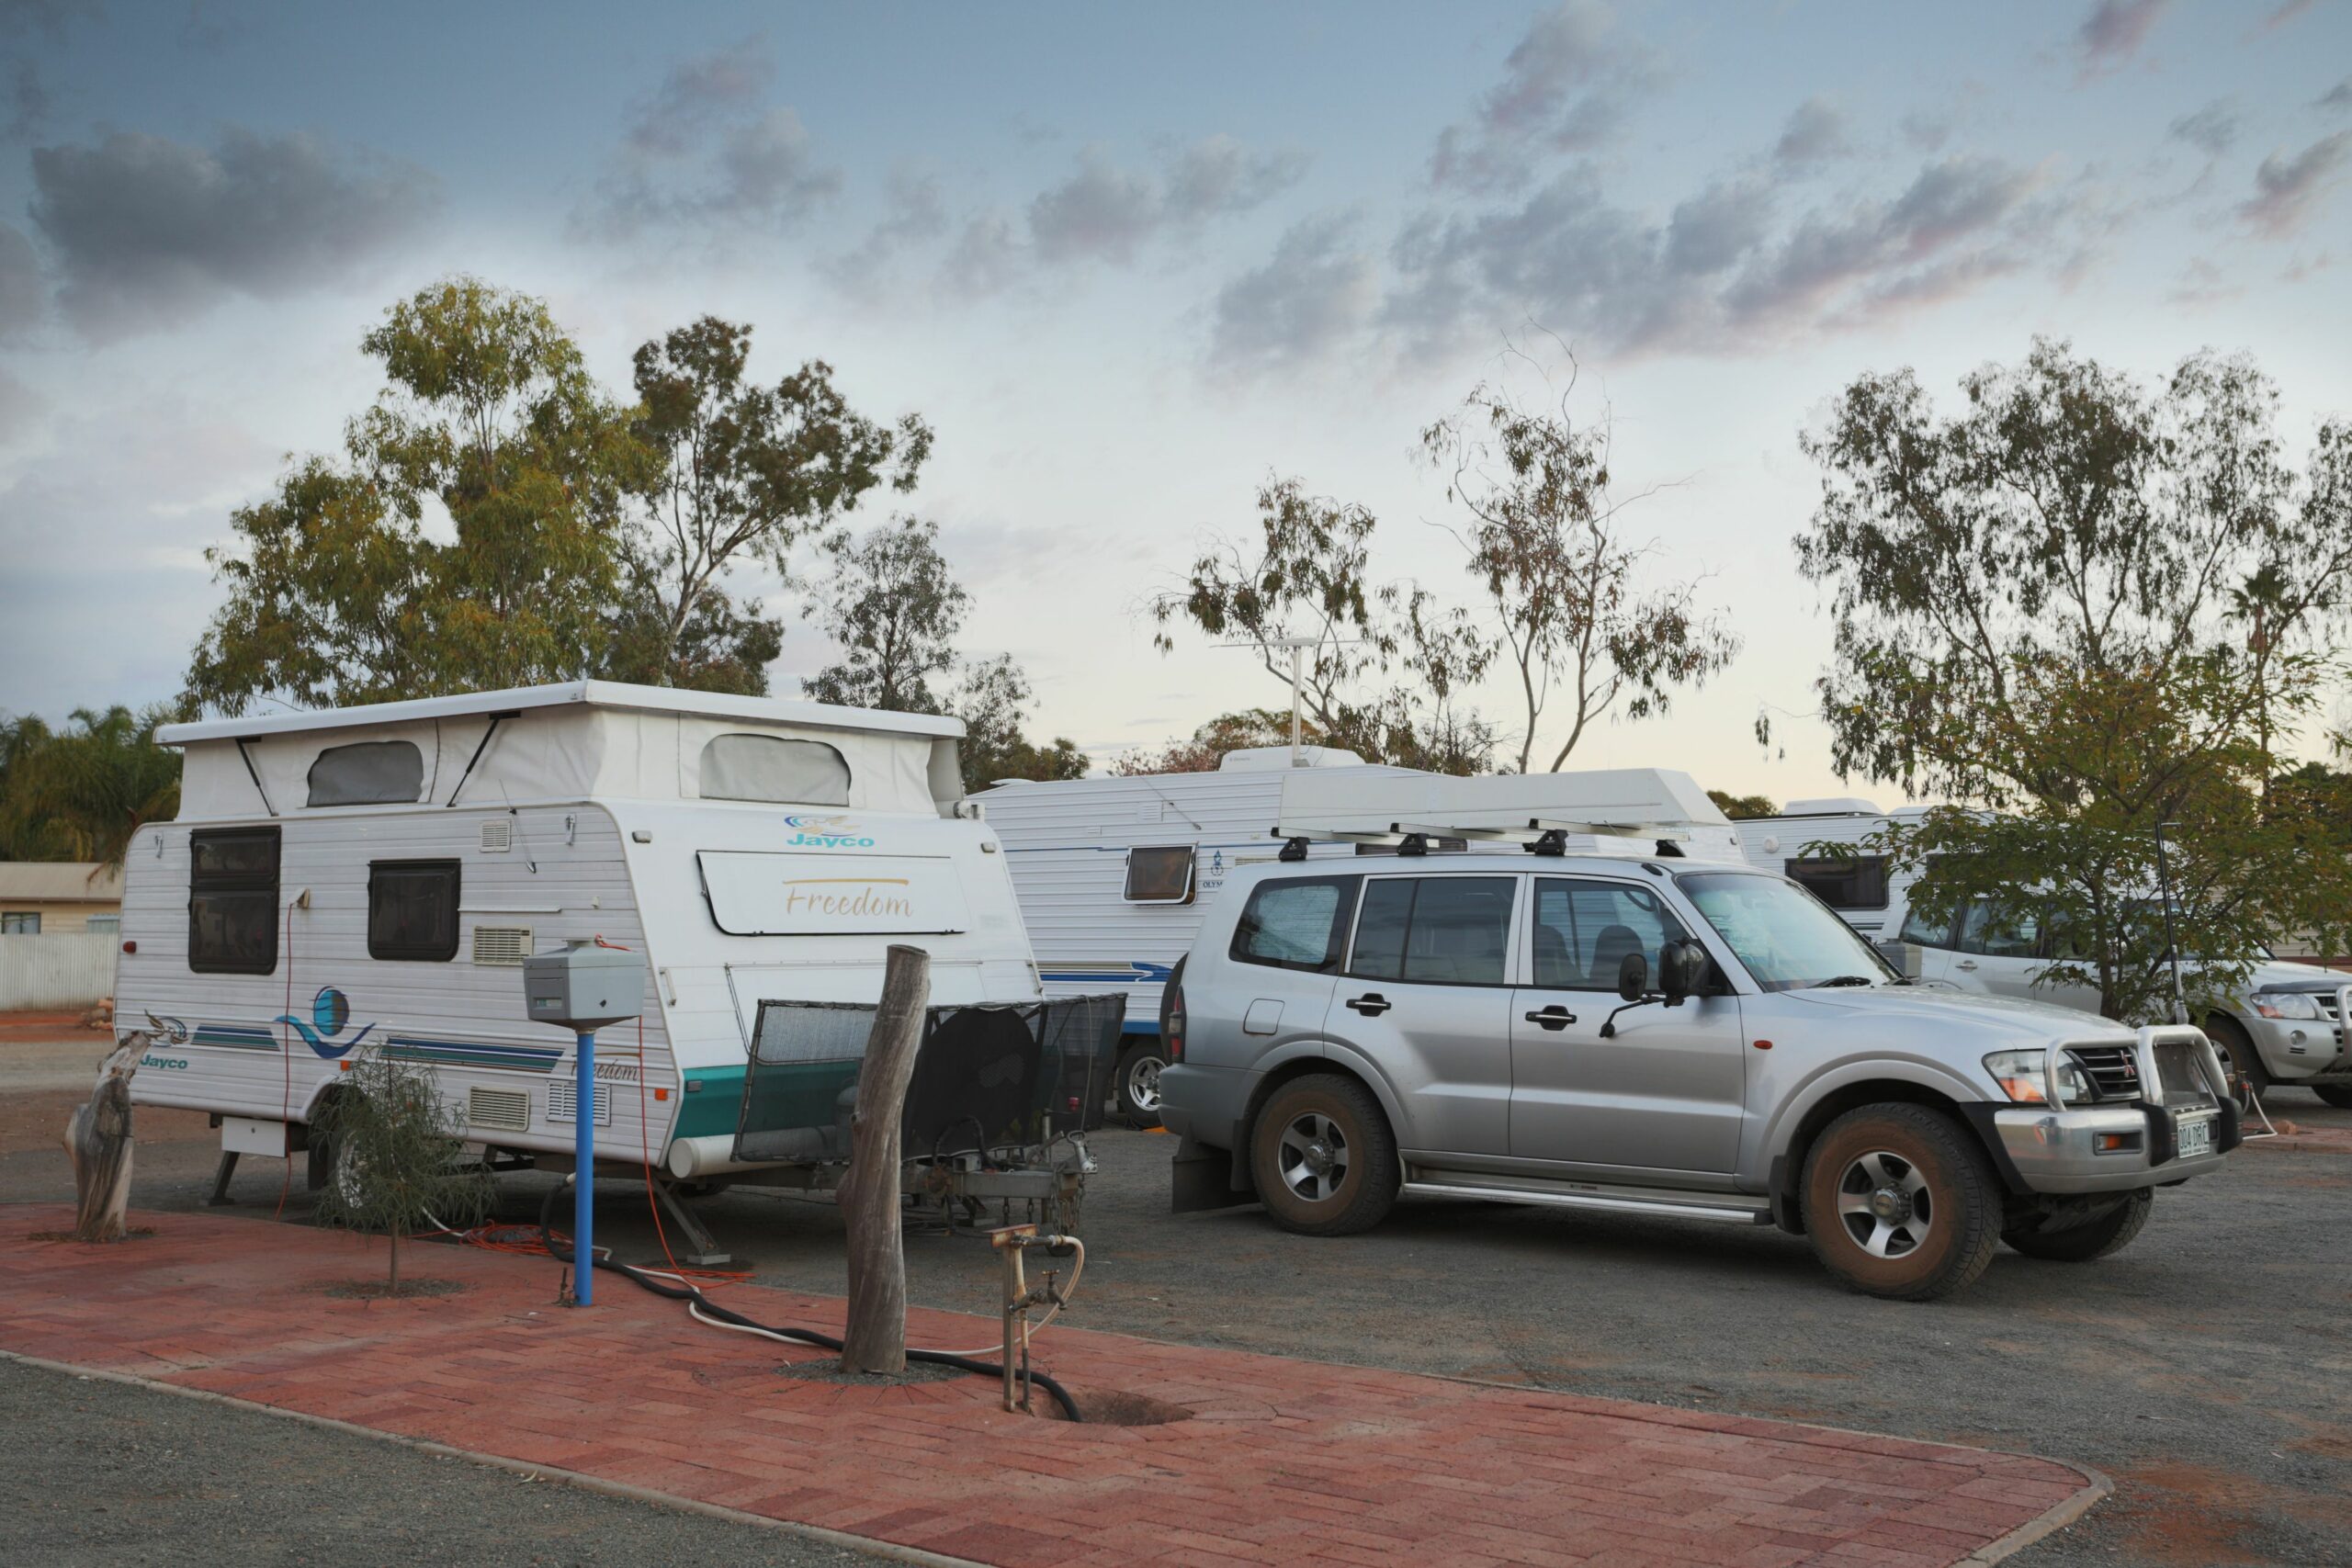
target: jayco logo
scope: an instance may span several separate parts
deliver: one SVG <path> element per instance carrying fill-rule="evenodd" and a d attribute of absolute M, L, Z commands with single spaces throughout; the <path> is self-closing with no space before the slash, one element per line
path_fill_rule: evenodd
<path fill-rule="evenodd" d="M 827 849 L 875 847 L 876 840 L 859 835 L 857 823 L 848 818 L 836 816 L 786 816 L 784 819 L 786 825 L 802 829 L 787 841 L 787 847 Z"/>
<path fill-rule="evenodd" d="M 378 1027 L 369 1023 L 345 1042 L 336 1040 L 349 1022 L 349 1004 L 343 993 L 332 987 L 321 988 L 314 998 L 308 1021 L 283 1014 L 273 1021 L 292 1025 L 319 1057 L 331 1060 L 345 1056 Z"/>
<path fill-rule="evenodd" d="M 162 1057 L 152 1054 L 141 1055 L 137 1065 L 141 1067 L 172 1070 L 186 1070 L 189 1065 L 187 1058 Z"/>
<path fill-rule="evenodd" d="M 881 917 L 904 918 L 913 915 L 911 901 L 904 891 L 910 884 L 903 878 L 835 878 L 787 880 L 782 884 L 786 891 L 785 910 L 788 915 L 818 915 L 842 918 Z"/>

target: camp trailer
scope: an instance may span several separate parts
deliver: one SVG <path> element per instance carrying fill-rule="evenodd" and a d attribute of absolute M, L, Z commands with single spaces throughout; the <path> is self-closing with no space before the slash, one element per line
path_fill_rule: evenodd
<path fill-rule="evenodd" d="M 997 835 L 962 801 L 954 719 L 594 682 L 171 726 L 158 736 L 186 755 L 180 819 L 141 828 L 128 853 L 117 1030 L 152 1034 L 134 1079 L 137 1101 L 213 1112 L 222 1128 L 221 1191 L 239 1153 L 286 1156 L 309 1147 L 308 1124 L 360 1049 L 426 1066 L 466 1135 L 499 1166 L 571 1169 L 574 1039 L 525 1016 L 523 960 L 575 942 L 598 942 L 642 955 L 642 1016 L 601 1036 L 592 1111 L 596 1160 L 681 1182 L 750 1181 L 823 1187 L 838 1175 L 823 1123 L 854 1081 L 858 1017 L 879 998 L 887 945 L 905 942 L 928 951 L 933 1018 L 1006 1008 L 1042 1029 L 1043 996 Z M 1081 1142 L 1061 1138 L 1026 1185 L 968 1167 L 966 1197 L 1066 1197 L 1089 1163 Z M 1057 1042 L 1101 1087 L 1113 1035 L 1105 1023 L 1100 1050 Z M 805 1126 L 762 1125 L 755 1102 L 798 1101 Z M 938 1171 L 909 1171 L 910 1186 L 938 1192 Z"/>
<path fill-rule="evenodd" d="M 1388 830 L 1417 817 L 1452 822 L 1457 813 L 1517 828 L 1532 819 L 1661 825 L 1676 852 L 1718 861 L 1742 858 L 1731 823 L 1686 773 L 1645 768 L 1460 779 L 1363 761 L 1351 751 L 1309 747 L 1271 747 L 1227 752 L 1216 772 L 1000 784 L 974 797 L 1002 841 L 1047 997 L 1076 996 L 1115 988 L 1128 995 L 1124 1043 L 1114 1076 L 1121 1112 L 1135 1123 L 1157 1125 L 1160 1001 L 1168 979 L 1234 868 L 1277 858 L 1286 846 L 1275 829 L 1285 820 L 1353 834 L 1306 840 L 1300 852 L 1317 858 L 1396 853 L 1408 835 Z M 1571 847 L 1601 852 L 1657 852 L 1657 837 L 1577 834 Z M 1520 852 L 1516 840 L 1466 840 L 1442 829 L 1423 836 L 1421 846 L 1445 852 L 1481 849 Z"/>

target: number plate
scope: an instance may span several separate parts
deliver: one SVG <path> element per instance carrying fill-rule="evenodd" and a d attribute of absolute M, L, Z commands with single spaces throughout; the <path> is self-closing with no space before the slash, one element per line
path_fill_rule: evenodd
<path fill-rule="evenodd" d="M 2178 1156 L 2185 1159 L 2207 1156 L 2212 1152 L 2215 1120 L 2211 1114 L 2200 1114 L 2192 1119 L 2184 1118 L 2177 1121 L 2176 1130 Z"/>

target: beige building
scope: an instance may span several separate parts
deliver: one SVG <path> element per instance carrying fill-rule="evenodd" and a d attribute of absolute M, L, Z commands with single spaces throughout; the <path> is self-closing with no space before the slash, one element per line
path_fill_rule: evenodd
<path fill-rule="evenodd" d="M 121 871 L 85 863 L 0 862 L 0 935 L 107 932 L 119 931 L 123 878 Z"/>

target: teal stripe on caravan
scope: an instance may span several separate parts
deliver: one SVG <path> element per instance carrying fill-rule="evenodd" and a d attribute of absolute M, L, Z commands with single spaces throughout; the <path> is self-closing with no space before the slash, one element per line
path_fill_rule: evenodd
<path fill-rule="evenodd" d="M 383 1049 L 387 1057 L 432 1064 L 498 1068 L 548 1074 L 565 1055 L 564 1048 L 510 1045 L 473 1042 L 443 1041 L 395 1035 L 387 1037 Z"/>
<path fill-rule="evenodd" d="M 280 1048 L 272 1032 L 265 1029 L 206 1025 L 198 1025 L 190 1038 L 190 1044 L 275 1052 Z"/>

